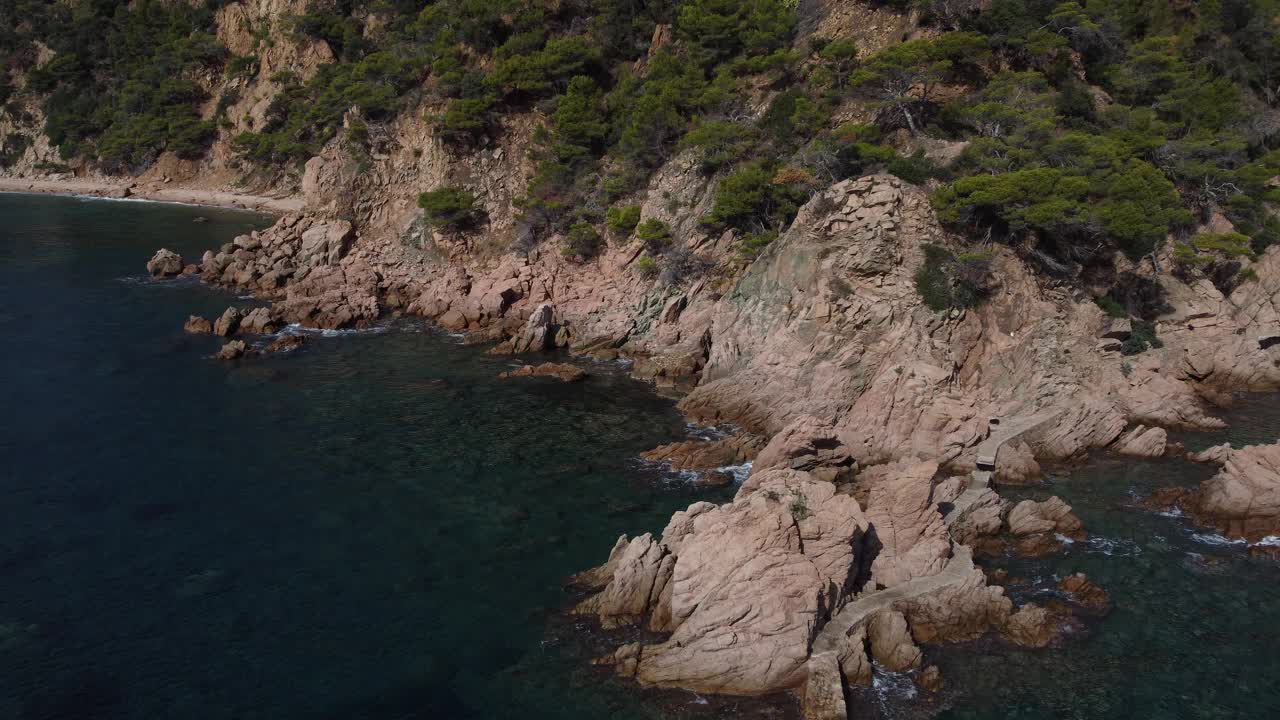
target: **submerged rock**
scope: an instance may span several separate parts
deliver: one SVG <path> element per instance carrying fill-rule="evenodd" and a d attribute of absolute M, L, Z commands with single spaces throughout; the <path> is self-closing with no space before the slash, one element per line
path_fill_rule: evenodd
<path fill-rule="evenodd" d="M 502 373 L 498 376 L 502 379 L 520 377 L 553 377 L 565 382 L 574 382 L 584 380 L 587 376 L 587 372 L 573 365 L 549 362 L 536 365 L 526 365 L 513 370 Z"/>
<path fill-rule="evenodd" d="M 263 353 L 277 353 L 290 352 L 303 346 L 306 341 L 306 336 L 299 334 L 287 334 L 274 339 L 262 348 Z"/>

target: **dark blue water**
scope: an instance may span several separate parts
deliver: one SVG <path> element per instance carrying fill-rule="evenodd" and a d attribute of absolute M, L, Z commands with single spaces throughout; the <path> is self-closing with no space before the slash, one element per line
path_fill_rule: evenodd
<path fill-rule="evenodd" d="M 149 282 L 142 266 L 158 246 L 192 257 L 268 220 L 256 215 L 172 206 L 0 194 L 0 498 L 0 719 L 542 718 L 667 717 L 704 708 L 689 693 L 641 694 L 586 666 L 577 631 L 558 617 L 572 597 L 561 585 L 569 574 L 600 562 L 619 533 L 661 529 L 673 511 L 706 496 L 637 466 L 636 453 L 687 433 L 672 404 L 610 366 L 594 366 L 592 379 L 580 384 L 495 379 L 511 363 L 404 321 L 391 332 L 317 336 L 299 353 L 232 364 L 210 360 L 216 341 L 181 332 L 188 313 L 216 314 L 236 299 L 190 280 Z"/>

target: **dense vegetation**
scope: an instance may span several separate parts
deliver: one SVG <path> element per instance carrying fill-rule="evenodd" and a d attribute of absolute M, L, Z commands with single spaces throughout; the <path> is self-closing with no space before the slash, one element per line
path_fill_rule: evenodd
<path fill-rule="evenodd" d="M 5 72 L 0 78 L 0 101 L 13 92 L 7 77 L 13 71 L 27 72 L 28 90 L 40 97 L 46 120 L 44 131 L 64 159 L 83 156 L 99 159 L 108 171 L 132 172 L 147 167 L 162 151 L 171 151 L 186 159 L 202 156 L 215 132 L 215 121 L 202 119 L 198 108 L 208 98 L 199 80 L 203 74 L 218 73 L 227 55 L 212 33 L 214 2 L 192 4 L 145 0 L 124 4 L 106 1 L 51 3 L 22 0 L 4 0 L 0 5 L 0 66 Z M 55 53 L 48 62 L 38 65 L 37 39 Z M 21 114 L 12 103 L 5 108 L 10 116 Z"/>
<path fill-rule="evenodd" d="M 359 153 L 372 141 L 369 130 L 409 107 L 423 107 L 441 135 L 462 154 L 503 132 L 508 114 L 537 110 L 545 120 L 533 151 L 538 168 L 519 204 L 526 242 L 559 231 L 569 255 L 589 259 L 611 238 L 640 237 L 652 266 L 676 263 L 669 229 L 641 220 L 633 195 L 673 153 L 692 152 L 705 174 L 718 176 L 713 206 L 700 223 L 709 232 L 735 231 L 740 256 L 748 261 L 777 237 L 813 193 L 843 177 L 881 169 L 931 187 L 940 218 L 970 236 L 1009 243 L 1048 272 L 1070 277 L 1103 266 L 1116 251 L 1141 260 L 1173 234 L 1180 272 L 1211 272 L 1222 287 L 1248 280 L 1247 260 L 1280 239 L 1280 226 L 1264 207 L 1280 195 L 1268 182 L 1280 172 L 1280 0 L 1207 0 L 1182 4 L 1132 0 L 879 0 L 888 9 L 917 11 L 934 32 L 871 54 L 859 47 L 858 27 L 846 38 L 798 37 L 795 0 L 312 0 L 305 13 L 288 21 L 288 32 L 326 42 L 336 60 L 305 81 L 284 74 L 263 126 L 236 137 L 234 146 L 251 165 L 296 164 L 311 156 L 348 126 L 344 139 Z M 6 69 L 30 72 L 30 89 L 43 98 L 48 133 L 66 158 L 90 155 L 115 168 L 137 170 L 163 150 L 198 156 L 214 131 L 214 120 L 200 120 L 201 73 L 249 78 L 256 70 L 256 58 L 229 58 L 209 34 L 214 1 L 193 5 L 139 0 L 127 6 L 93 0 L 51 4 L 2 0 L 0 38 Z M 935 307 L 967 306 L 978 299 L 977 256 L 935 256 L 920 278 Z M 969 143 L 957 160 L 944 168 L 891 148 L 912 135 Z M 1229 238 L 1194 236 L 1194 228 L 1216 211 L 1227 215 L 1239 233 Z M 1133 314 L 1151 311 L 1135 293 L 1116 292 L 1111 300 Z M 55 50 L 54 60 L 36 68 L 33 37 Z M 22 151 L 21 141 L 4 140 L 0 161 Z M 859 113 L 875 117 L 871 125 L 836 121 Z M 0 102 L 13 92 L 0 82 Z"/>

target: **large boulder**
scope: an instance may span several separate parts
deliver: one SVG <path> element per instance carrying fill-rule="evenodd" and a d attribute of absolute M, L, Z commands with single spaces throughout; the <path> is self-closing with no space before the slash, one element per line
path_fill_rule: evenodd
<path fill-rule="evenodd" d="M 315 224 L 302 233 L 300 247 L 296 258 L 299 264 L 314 266 L 335 264 L 344 257 L 354 236 L 352 224 L 345 220 L 334 220 Z"/>
<path fill-rule="evenodd" d="M 674 516 L 663 534 L 662 546 L 673 560 L 671 578 L 653 605 L 649 612 L 660 611 L 669 602 L 670 618 L 650 625 L 672 630 L 667 642 L 624 648 L 614 658 L 620 673 L 633 676 L 642 684 L 686 688 L 694 691 L 754 695 L 795 687 L 803 681 L 811 641 L 840 599 L 849 591 L 859 563 L 856 551 L 868 522 L 854 498 L 836 493 L 834 486 L 797 470 L 775 469 L 751 477 L 732 502 L 718 507 L 701 502 Z M 653 562 L 650 546 L 641 539 L 639 547 L 615 548 L 614 569 L 605 597 L 636 599 L 625 603 L 589 600 L 590 607 L 621 607 L 632 614 L 651 574 L 657 585 L 663 561 Z"/>
<path fill-rule="evenodd" d="M 184 325 L 184 331 L 193 334 L 210 334 L 213 330 L 212 325 L 209 320 L 201 316 L 195 315 L 190 315 Z"/>
<path fill-rule="evenodd" d="M 1118 454 L 1135 457 L 1160 457 L 1165 453 L 1167 442 L 1167 433 L 1163 428 L 1140 425 L 1119 437 L 1111 447 L 1112 451 Z"/>
<path fill-rule="evenodd" d="M 1203 483 L 1191 502 L 1195 514 L 1205 521 L 1211 523 L 1227 536 L 1255 542 L 1267 536 L 1280 535 L 1280 443 L 1266 445 L 1254 445 L 1217 453 L 1223 464 L 1221 470 L 1211 479 Z"/>
<path fill-rule="evenodd" d="M 213 334 L 220 337 L 229 337 L 236 333 L 239 328 L 241 320 L 243 315 L 240 309 L 233 307 L 228 307 L 220 317 L 213 323 Z"/>
<path fill-rule="evenodd" d="M 181 255 L 161 247 L 146 264 L 147 272 L 154 277 L 172 277 L 182 274 L 184 265 Z"/>

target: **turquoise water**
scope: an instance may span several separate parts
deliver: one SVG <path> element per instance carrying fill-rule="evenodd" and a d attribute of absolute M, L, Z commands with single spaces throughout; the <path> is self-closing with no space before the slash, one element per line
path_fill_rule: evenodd
<path fill-rule="evenodd" d="M 595 639 L 559 615 L 573 597 L 561 586 L 568 574 L 601 562 L 619 533 L 661 529 L 673 511 L 708 495 L 639 466 L 636 454 L 689 432 L 673 405 L 610 365 L 591 366 L 593 377 L 581 384 L 496 379 L 511 363 L 406 321 L 389 331 L 314 337 L 299 353 L 232 364 L 208 360 L 218 343 L 180 330 L 188 313 L 217 313 L 236 299 L 189 280 L 149 282 L 142 265 L 162 245 L 192 257 L 266 221 L 257 215 L 174 206 L 0 194 L 0 331 L 4 337 L 0 400 L 0 719 L 538 718 L 663 717 L 724 709 L 683 693 L 637 693 L 582 661 Z"/>

